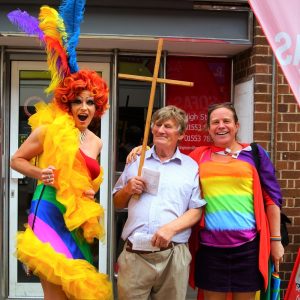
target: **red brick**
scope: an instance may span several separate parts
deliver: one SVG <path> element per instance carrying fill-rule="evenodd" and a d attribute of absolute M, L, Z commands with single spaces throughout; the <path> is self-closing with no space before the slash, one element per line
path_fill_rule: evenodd
<path fill-rule="evenodd" d="M 269 112 L 271 108 L 271 104 L 267 103 L 255 103 L 255 107 L 254 105 L 255 112 Z"/>
<path fill-rule="evenodd" d="M 266 37 L 263 35 L 259 35 L 261 36 L 255 36 L 254 39 L 254 44 L 264 45 L 268 44 Z"/>
<path fill-rule="evenodd" d="M 296 140 L 300 140 L 300 133 L 294 133 L 296 132 L 289 133 L 291 132 L 286 132 L 284 133 L 283 134 L 283 140 L 288 141 L 286 142 L 291 142 Z M 298 158 L 293 158 L 296 160 L 300 160 L 300 152 Z"/>
<path fill-rule="evenodd" d="M 260 65 L 255 65 L 255 72 L 258 74 L 264 74 L 268 73 L 268 66 L 263 64 L 258 64 Z"/>
<path fill-rule="evenodd" d="M 292 142 L 289 142 L 289 148 L 288 146 L 289 151 L 295 152 L 296 150 L 296 143 Z"/>
<path fill-rule="evenodd" d="M 267 93 L 268 91 L 268 85 L 266 84 L 256 84 L 255 87 L 255 93 Z"/>
<path fill-rule="evenodd" d="M 284 258 L 284 262 L 293 262 L 292 259 L 292 254 L 290 253 L 285 253 Z"/>
<path fill-rule="evenodd" d="M 294 207 L 295 206 L 295 202 L 293 198 L 287 198 L 285 201 L 285 207 Z"/>
<path fill-rule="evenodd" d="M 289 125 L 288 123 L 284 123 L 280 122 L 281 123 L 277 123 L 277 130 L 283 132 L 287 132 L 288 130 L 288 125 Z"/>
<path fill-rule="evenodd" d="M 283 84 L 279 84 L 277 88 L 278 89 L 278 93 L 281 94 L 288 94 L 290 93 L 290 89 L 288 85 Z"/>
<path fill-rule="evenodd" d="M 294 221 L 293 224 L 296 225 L 300 225 L 300 216 L 296 217 L 294 217 Z"/>
<path fill-rule="evenodd" d="M 292 216 L 296 217 L 300 216 L 300 208 L 285 208 L 285 211 L 288 216 Z"/>
<path fill-rule="evenodd" d="M 293 188 L 295 187 L 294 180 L 288 180 L 288 184 L 287 187 L 291 189 L 295 189 Z"/>
<path fill-rule="evenodd" d="M 256 139 L 259 140 L 269 140 L 270 138 L 270 133 L 266 132 L 256 132 Z"/>
<path fill-rule="evenodd" d="M 290 252 L 294 252 L 297 253 L 300 245 L 295 244 L 291 242 L 288 247 L 287 247 Z M 290 270 L 292 270 L 291 268 Z"/>
<path fill-rule="evenodd" d="M 290 236 L 292 236 L 293 234 L 294 238 L 294 242 L 295 242 L 299 242 L 299 240 L 297 240 L 298 239 L 300 238 L 300 226 L 295 226 L 287 225 L 288 231 Z M 296 238 L 296 240 L 296 241 L 295 240 L 295 236 Z"/>
<path fill-rule="evenodd" d="M 289 161 L 288 162 L 288 168 L 289 170 L 294 169 L 295 169 L 295 162 Z"/>
<path fill-rule="evenodd" d="M 282 153 L 282 158 L 284 159 L 293 160 L 291 161 L 300 160 L 300 154 L 297 150 L 297 152 L 286 152 Z M 287 137 L 289 137 L 288 134 Z M 300 176 L 298 177 L 299 179 L 300 177 Z"/>
<path fill-rule="evenodd" d="M 255 94 L 254 99 L 255 97 L 255 106 L 257 102 L 266 102 L 271 103 L 271 95 L 269 94 Z"/>
<path fill-rule="evenodd" d="M 294 243 L 296 243 L 300 244 L 300 234 L 298 235 L 295 234 L 294 237 Z M 293 229 L 294 229 L 294 228 L 293 227 Z M 298 228 L 298 230 L 299 230 L 299 229 Z"/>
<path fill-rule="evenodd" d="M 292 103 L 289 104 L 289 112 L 294 113 L 300 113 L 299 105 L 295 102 L 294 104 Z"/>
<path fill-rule="evenodd" d="M 282 95 L 284 103 L 295 103 L 295 101 L 296 101 L 294 96 L 291 94 L 287 95 L 286 93 L 286 95 Z"/>
<path fill-rule="evenodd" d="M 278 152 L 279 151 L 286 151 L 288 150 L 288 146 L 287 143 L 279 141 L 275 144 L 275 146 Z M 281 159 L 285 160 L 288 158 L 283 158 Z"/>
<path fill-rule="evenodd" d="M 266 45 L 254 45 L 253 50 L 253 55 L 262 55 L 266 56 L 269 55 L 269 47 Z"/>
<path fill-rule="evenodd" d="M 271 84 L 272 82 L 272 75 L 270 74 L 260 74 L 255 76 L 255 82 L 258 83 Z M 263 56 L 260 56 L 262 62 L 266 62 L 266 60 L 267 58 Z"/>
<path fill-rule="evenodd" d="M 279 104 L 277 110 L 278 108 L 278 112 L 288 112 L 288 105 L 286 104 Z"/>
<path fill-rule="evenodd" d="M 293 188 L 294 189 L 290 189 L 288 188 L 286 189 L 282 189 L 282 193 L 284 197 L 296 197 L 298 192 Z M 300 214 L 300 210 L 299 208 L 298 214 Z M 293 209 L 295 209 L 294 207 Z"/>
<path fill-rule="evenodd" d="M 283 122 L 300 122 L 300 113 L 298 114 L 283 114 L 281 119 L 282 119 Z"/>
<path fill-rule="evenodd" d="M 282 171 L 282 174 L 284 178 L 297 179 L 299 179 L 300 177 L 300 170 L 293 170 L 289 171 Z"/>
<path fill-rule="evenodd" d="M 269 131 L 269 123 L 265 122 L 264 123 L 260 122 L 255 122 L 254 125 L 254 130 L 257 131 Z"/>
<path fill-rule="evenodd" d="M 258 121 L 263 121 L 268 122 L 266 121 L 271 121 L 271 114 L 261 113 L 259 113 L 255 112 L 255 120 Z"/>

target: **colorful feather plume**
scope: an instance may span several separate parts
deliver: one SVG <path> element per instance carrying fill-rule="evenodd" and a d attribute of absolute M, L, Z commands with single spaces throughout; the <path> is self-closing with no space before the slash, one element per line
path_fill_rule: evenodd
<path fill-rule="evenodd" d="M 71 73 L 77 72 L 79 68 L 78 69 L 76 54 L 76 47 L 78 44 L 80 32 L 80 25 L 83 19 L 85 3 L 85 0 L 64 0 L 59 8 L 59 13 L 63 19 L 66 29 L 68 36 L 68 41 L 66 47 L 68 55 L 68 60 L 70 68 Z"/>
<path fill-rule="evenodd" d="M 22 11 L 18 9 L 9 13 L 7 16 L 11 23 L 15 24 L 20 30 L 31 36 L 38 36 L 39 39 L 43 41 L 44 34 L 40 28 L 39 27 L 39 23 L 38 19 L 30 15 L 25 11 Z"/>
<path fill-rule="evenodd" d="M 46 45 L 47 59 L 49 69 L 51 73 L 51 82 L 49 86 L 45 91 L 48 93 L 52 92 L 56 87 L 63 79 L 66 75 L 67 77 L 70 73 L 70 69 L 68 63 L 66 52 L 64 47 L 64 43 L 67 39 L 67 34 L 65 30 L 64 22 L 56 10 L 47 6 L 42 6 L 40 10 L 39 18 L 40 22 L 40 28 L 44 34 L 44 40 Z"/>
<path fill-rule="evenodd" d="M 83 19 L 85 0 L 63 0 L 59 8 L 59 13 L 54 9 L 47 6 L 42 6 L 40 10 L 39 19 L 31 16 L 26 11 L 16 10 L 8 14 L 8 18 L 12 23 L 17 25 L 19 29 L 30 35 L 36 35 L 45 45 L 47 56 L 47 61 L 51 76 L 51 81 L 49 86 L 45 91 L 48 93 L 52 92 L 63 79 L 67 76 L 78 71 L 78 67 L 76 55 L 76 47 L 78 44 L 80 32 L 80 24 Z"/>

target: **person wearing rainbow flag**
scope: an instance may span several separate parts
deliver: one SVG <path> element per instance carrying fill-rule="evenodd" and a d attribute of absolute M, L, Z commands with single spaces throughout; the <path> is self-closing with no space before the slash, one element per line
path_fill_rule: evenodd
<path fill-rule="evenodd" d="M 198 287 L 200 291 L 198 299 L 213 300 L 225 300 L 230 293 L 234 300 L 244 300 L 255 299 L 256 290 L 266 290 L 269 284 L 268 279 L 269 256 L 274 263 L 276 272 L 279 272 L 279 264 L 283 259 L 284 249 L 281 243 L 280 230 L 280 210 L 282 203 L 282 197 L 279 185 L 276 179 L 274 168 L 266 152 L 261 146 L 257 144 L 260 163 L 259 169 L 257 171 L 251 145 L 238 142 L 236 137 L 239 127 L 238 117 L 232 102 L 211 105 L 208 110 L 207 126 L 209 134 L 213 141 L 213 145 L 199 147 L 189 154 L 199 165 L 199 173 L 202 196 L 206 199 L 207 203 L 200 223 L 194 228 L 190 241 L 190 247 L 193 257 L 191 268 L 190 285 Z"/>

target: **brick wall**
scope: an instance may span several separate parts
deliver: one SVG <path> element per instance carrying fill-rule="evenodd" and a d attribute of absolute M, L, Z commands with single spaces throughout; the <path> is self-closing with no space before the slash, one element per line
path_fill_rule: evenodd
<path fill-rule="evenodd" d="M 290 244 L 285 250 L 284 263 L 280 266 L 283 292 L 284 293 L 287 287 L 288 283 L 300 244 L 300 109 L 284 77 L 280 68 L 275 61 L 274 89 L 275 93 L 275 117 L 272 121 L 272 71 L 273 53 L 267 41 L 259 24 L 255 20 L 254 27 L 253 47 L 250 49 L 234 57 L 234 84 L 253 77 L 255 82 L 254 91 L 254 140 L 258 142 L 271 154 L 277 173 L 277 177 L 281 187 L 284 199 L 283 210 L 293 223 L 288 225 Z M 274 140 L 274 148 L 271 150 L 271 140 Z M 274 133 L 273 138 L 271 134 L 272 128 Z"/>

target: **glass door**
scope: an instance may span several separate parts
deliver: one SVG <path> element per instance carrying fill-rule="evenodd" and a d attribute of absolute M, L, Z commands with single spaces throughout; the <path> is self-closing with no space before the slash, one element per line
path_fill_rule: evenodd
<path fill-rule="evenodd" d="M 50 75 L 47 69 L 46 63 L 34 61 L 12 61 L 11 86 L 11 102 L 10 125 L 10 155 L 12 155 L 28 136 L 31 130 L 27 123 L 29 117 L 34 111 L 34 105 L 41 100 L 48 102 L 51 100 L 51 95 L 47 96 L 43 91 L 49 85 Z M 22 264 L 18 261 L 14 255 L 15 249 L 15 239 L 17 231 L 24 230 L 24 225 L 27 221 L 27 216 L 35 186 L 34 180 L 23 175 L 13 170 L 10 170 L 10 190 L 9 213 L 9 297 L 14 298 L 28 298 L 30 299 L 42 297 L 43 293 L 38 278 L 34 276 L 26 277 Z M 108 205 L 108 172 L 109 158 L 108 154 L 109 142 L 109 115 L 107 112 L 102 119 L 98 131 L 99 135 L 103 139 L 104 143 L 101 155 L 100 162 L 105 171 L 104 178 L 100 191 L 100 202 L 106 212 Z M 95 250 L 95 259 L 101 272 L 107 273 L 107 243 L 99 243 L 99 247 Z M 109 63 L 79 63 L 80 68 L 86 68 L 95 70 L 100 73 L 109 84 Z"/>

